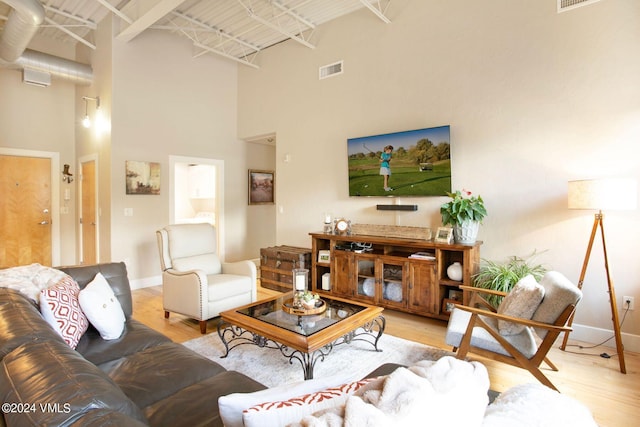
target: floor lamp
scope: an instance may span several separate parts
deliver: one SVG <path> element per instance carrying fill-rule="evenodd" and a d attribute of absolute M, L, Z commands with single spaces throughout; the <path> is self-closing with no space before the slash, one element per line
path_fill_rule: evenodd
<path fill-rule="evenodd" d="M 596 179 L 590 180 L 568 181 L 568 209 L 586 209 L 599 211 L 595 215 L 591 234 L 577 287 L 582 288 L 596 233 L 599 227 L 601 232 L 604 260 L 616 345 L 620 368 L 621 372 L 626 374 L 624 355 L 624 348 L 622 342 L 614 285 L 610 275 L 604 230 L 602 210 L 631 210 L 636 208 L 637 200 L 637 184 L 635 180 L 627 179 Z M 561 348 L 565 350 L 570 332 L 566 332 Z M 571 326 L 573 319 L 573 314 L 567 324 Z"/>

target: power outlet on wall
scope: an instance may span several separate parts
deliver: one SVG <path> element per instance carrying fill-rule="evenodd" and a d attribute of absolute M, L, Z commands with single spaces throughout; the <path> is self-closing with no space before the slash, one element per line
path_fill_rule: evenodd
<path fill-rule="evenodd" d="M 635 304 L 634 297 L 630 296 L 623 296 L 622 301 L 622 309 L 624 310 L 628 309 L 630 310 L 634 310 L 635 308 Z"/>

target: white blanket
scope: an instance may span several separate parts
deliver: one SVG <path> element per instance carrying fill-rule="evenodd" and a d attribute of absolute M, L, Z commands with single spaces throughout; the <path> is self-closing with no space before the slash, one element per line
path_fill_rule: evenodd
<path fill-rule="evenodd" d="M 59 282 L 66 274 L 59 270 L 35 263 L 30 265 L 7 268 L 0 271 L 0 287 L 4 287 L 17 290 L 21 292 L 37 303 L 39 302 L 39 292 Z"/>
<path fill-rule="evenodd" d="M 349 397 L 345 405 L 305 417 L 295 427 L 386 426 L 447 425 L 481 426 L 488 401 L 489 378 L 486 368 L 478 362 L 467 362 L 448 356 L 435 361 L 423 361 L 409 368 L 401 368 L 388 375 L 368 384 Z"/>

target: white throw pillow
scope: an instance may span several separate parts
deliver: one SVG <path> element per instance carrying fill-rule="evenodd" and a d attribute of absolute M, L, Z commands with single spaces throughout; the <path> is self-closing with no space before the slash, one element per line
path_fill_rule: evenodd
<path fill-rule="evenodd" d="M 103 339 L 107 340 L 111 340 L 119 338 L 124 330 L 125 318 L 123 311 L 119 302 L 112 289 L 104 277 L 101 273 L 97 273 L 93 280 L 84 289 L 80 291 L 78 299 L 82 309 L 89 321 L 98 331 Z"/>
<path fill-rule="evenodd" d="M 529 274 L 519 280 L 513 288 L 504 298 L 497 311 L 500 314 L 506 315 L 523 319 L 530 320 L 543 299 L 546 290 L 538 283 L 533 276 Z M 501 335 L 516 335 L 520 333 L 525 329 L 524 325 L 518 324 L 504 320 L 498 320 L 498 327 Z"/>

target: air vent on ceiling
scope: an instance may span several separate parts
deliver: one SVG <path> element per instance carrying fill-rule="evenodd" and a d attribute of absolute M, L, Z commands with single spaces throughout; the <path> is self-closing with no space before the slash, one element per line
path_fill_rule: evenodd
<path fill-rule="evenodd" d="M 23 81 L 24 83 L 41 87 L 47 87 L 51 85 L 51 73 L 43 72 L 26 68 L 23 71 Z"/>
<path fill-rule="evenodd" d="M 557 0 L 557 7 L 558 13 L 568 11 L 580 7 L 595 3 L 601 0 Z"/>
<path fill-rule="evenodd" d="M 321 80 L 326 78 L 335 76 L 343 73 L 344 69 L 343 64 L 343 60 L 337 62 L 323 66 L 319 67 L 319 79 Z"/>

